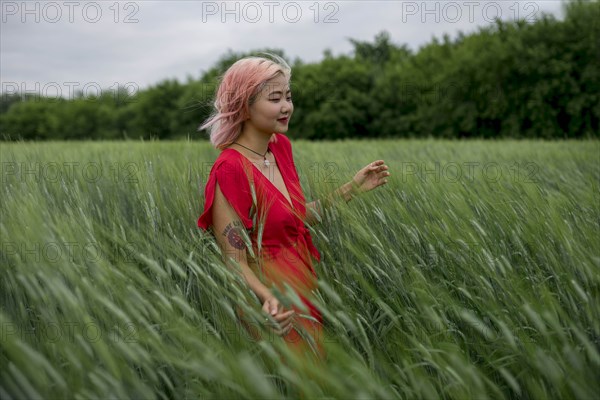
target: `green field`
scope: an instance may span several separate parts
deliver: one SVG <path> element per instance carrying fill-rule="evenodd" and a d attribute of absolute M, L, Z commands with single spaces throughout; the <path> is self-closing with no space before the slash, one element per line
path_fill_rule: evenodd
<path fill-rule="evenodd" d="M 329 143 L 293 142 L 296 162 L 308 201 L 348 181 L 359 168 L 376 159 L 384 159 L 393 173 L 387 185 L 328 212 L 324 221 L 314 228 L 313 237 L 324 259 L 316 267 L 320 278 L 319 301 L 324 314 L 328 361 L 318 372 L 298 362 L 280 363 L 278 352 L 285 350 L 276 336 L 258 343 L 249 339 L 236 324 L 231 304 L 242 303 L 259 317 L 260 303 L 251 300 L 236 274 L 223 268 L 213 239 L 195 227 L 203 205 L 203 185 L 217 153 L 206 142 L 2 143 L 0 149 L 2 172 L 1 217 L 0 396 L 4 398 L 216 398 L 442 398 L 594 398 L 600 390 L 600 142 L 388 140 Z"/>

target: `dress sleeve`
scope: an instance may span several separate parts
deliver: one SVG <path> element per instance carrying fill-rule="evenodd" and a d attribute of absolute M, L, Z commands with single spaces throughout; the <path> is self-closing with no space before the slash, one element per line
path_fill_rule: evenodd
<path fill-rule="evenodd" d="M 206 230 L 213 225 L 212 216 L 212 209 L 217 181 L 221 191 L 226 199 L 233 208 L 246 229 L 250 229 L 253 227 L 252 214 L 254 210 L 253 192 L 251 190 L 251 171 L 246 168 L 240 163 L 233 160 L 224 160 L 214 164 L 205 187 L 205 199 L 204 210 L 198 221 L 198 227 Z"/>

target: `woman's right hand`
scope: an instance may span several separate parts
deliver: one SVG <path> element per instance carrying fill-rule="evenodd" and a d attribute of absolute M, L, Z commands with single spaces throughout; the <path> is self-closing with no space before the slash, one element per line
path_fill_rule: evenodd
<path fill-rule="evenodd" d="M 293 326 L 293 320 L 295 316 L 294 310 L 284 311 L 283 307 L 279 302 L 276 297 L 270 296 L 265 301 L 263 305 L 262 310 L 268 315 L 265 319 L 265 323 L 278 335 L 283 336 L 287 335 Z"/>

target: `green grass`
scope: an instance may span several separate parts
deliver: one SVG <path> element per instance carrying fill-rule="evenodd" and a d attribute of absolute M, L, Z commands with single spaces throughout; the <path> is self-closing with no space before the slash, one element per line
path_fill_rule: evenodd
<path fill-rule="evenodd" d="M 294 142 L 296 162 L 308 201 L 348 181 L 356 170 L 373 160 L 384 159 L 393 173 L 388 185 L 329 211 L 312 235 L 324 259 L 316 267 L 320 280 L 319 299 L 326 321 L 327 363 L 317 370 L 292 359 L 286 364 L 279 362 L 278 351 L 286 351 L 276 337 L 254 343 L 236 324 L 231 305 L 240 302 L 258 319 L 260 305 L 251 297 L 236 275 L 223 267 L 213 239 L 195 227 L 203 205 L 203 185 L 217 153 L 205 143 L 176 142 L 62 143 L 2 143 L 0 150 L 2 169 L 1 220 L 0 398 L 295 398 L 302 393 L 305 398 L 593 398 L 599 392 L 600 350 L 600 142 L 478 141 L 461 142 L 414 140 L 410 141 L 352 141 L 336 143 Z"/>

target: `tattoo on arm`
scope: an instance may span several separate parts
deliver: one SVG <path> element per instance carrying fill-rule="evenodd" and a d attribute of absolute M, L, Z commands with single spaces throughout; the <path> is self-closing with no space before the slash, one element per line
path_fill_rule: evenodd
<path fill-rule="evenodd" d="M 224 230 L 222 235 L 226 237 L 229 244 L 233 247 L 239 250 L 245 249 L 246 245 L 242 237 L 241 230 L 243 229 L 243 225 L 240 222 L 236 221 L 235 222 L 228 224 Z"/>

